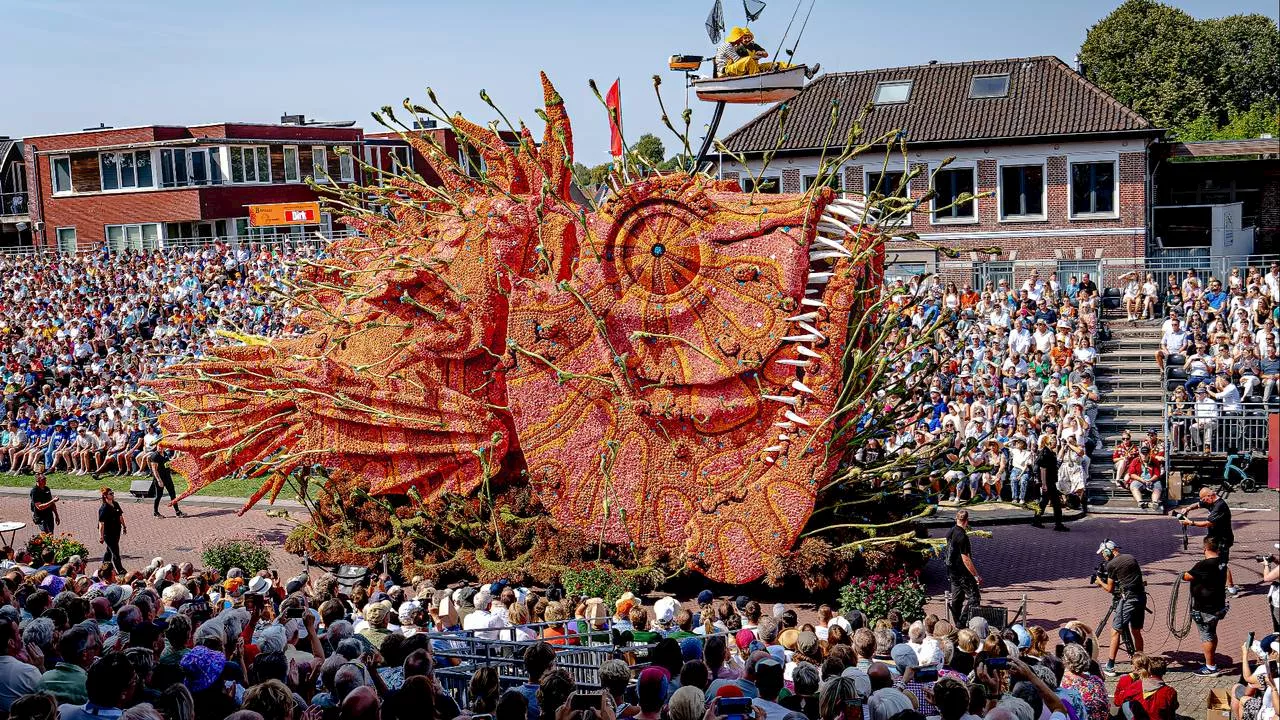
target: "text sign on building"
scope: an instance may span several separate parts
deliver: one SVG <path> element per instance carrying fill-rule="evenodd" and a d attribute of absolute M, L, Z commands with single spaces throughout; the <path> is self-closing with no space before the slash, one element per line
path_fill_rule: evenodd
<path fill-rule="evenodd" d="M 256 205 L 249 205 L 249 224 L 253 227 L 266 227 L 288 225 L 320 224 L 320 210 L 318 202 L 299 202 L 297 203 L 283 203 Z"/>

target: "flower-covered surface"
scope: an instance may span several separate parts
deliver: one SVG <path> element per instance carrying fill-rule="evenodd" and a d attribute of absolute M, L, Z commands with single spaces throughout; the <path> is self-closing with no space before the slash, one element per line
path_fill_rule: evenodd
<path fill-rule="evenodd" d="M 769 561 L 791 551 L 840 455 L 828 447 L 842 384 L 842 358 L 851 316 L 865 311 L 859 290 L 879 283 L 882 256 L 854 264 L 875 241 L 857 208 L 823 187 L 802 195 L 750 194 L 703 174 L 655 174 L 623 185 L 598 209 L 582 208 L 571 199 L 572 133 L 561 99 L 544 77 L 546 130 L 539 146 L 524 127 L 515 148 L 494 131 L 454 117 L 454 128 L 484 157 L 484 172 L 473 178 L 434 144 L 406 133 L 444 183 L 436 189 L 412 177 L 391 178 L 381 191 L 390 213 L 354 212 L 342 221 L 362 234 L 333 244 L 328 258 L 305 269 L 293 301 L 305 310 L 306 336 L 256 339 L 178 367 L 153 384 L 166 404 L 164 445 L 181 453 L 174 464 L 189 479 L 184 498 L 226 474 L 245 473 L 265 480 L 246 508 L 269 493 L 274 497 L 291 471 L 318 465 L 351 477 L 369 496 L 407 496 L 422 504 L 525 482 L 557 524 L 607 546 L 682 548 L 686 564 L 717 580 L 742 583 L 765 575 Z"/>

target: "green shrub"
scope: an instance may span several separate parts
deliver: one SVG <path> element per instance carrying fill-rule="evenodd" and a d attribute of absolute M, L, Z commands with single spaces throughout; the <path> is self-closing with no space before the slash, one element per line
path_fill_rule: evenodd
<path fill-rule="evenodd" d="M 201 552 L 202 562 L 207 569 L 216 569 L 225 575 L 229 568 L 235 567 L 244 570 L 247 576 L 269 567 L 271 559 L 271 550 L 264 542 L 255 537 L 230 537 L 228 538 L 215 538 L 204 541 Z"/>
<path fill-rule="evenodd" d="M 84 544 L 67 533 L 57 534 L 41 533 L 28 540 L 28 550 L 35 559 L 40 559 L 44 550 L 49 547 L 53 548 L 55 552 L 54 562 L 60 564 L 64 563 L 73 556 L 78 555 L 83 559 L 87 559 L 88 550 Z"/>
<path fill-rule="evenodd" d="M 891 574 L 874 574 L 867 577 L 855 578 L 840 592 L 840 609 L 843 614 L 856 609 L 864 613 L 870 621 L 886 617 L 890 609 L 897 609 L 908 622 L 923 618 L 927 596 L 925 587 L 917 572 L 899 571 Z"/>
<path fill-rule="evenodd" d="M 624 573 L 605 566 L 588 566 L 583 568 L 566 570 L 561 575 L 561 581 L 568 597 L 581 596 L 602 598 L 611 609 L 621 595 L 631 590 L 631 582 Z"/>

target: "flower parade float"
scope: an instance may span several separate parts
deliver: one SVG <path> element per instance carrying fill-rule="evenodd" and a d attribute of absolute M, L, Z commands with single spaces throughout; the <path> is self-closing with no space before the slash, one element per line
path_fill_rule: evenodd
<path fill-rule="evenodd" d="M 545 129 L 539 143 L 522 123 L 504 132 L 405 101 L 407 112 L 445 121 L 483 163 L 465 167 L 422 134 L 401 125 L 390 107 L 377 114 L 428 160 L 438 184 L 406 169 L 361 186 L 329 191 L 342 223 L 360 234 L 330 244 L 324 258 L 302 264 L 287 302 L 302 310 L 300 335 L 245 338 L 170 369 L 150 385 L 162 407 L 163 442 L 189 483 L 180 500 L 228 474 L 262 479 L 246 509 L 291 483 L 311 514 L 289 537 L 288 548 L 323 563 L 371 564 L 384 555 L 409 575 L 433 578 L 522 576 L 542 580 L 582 566 L 607 565 L 644 586 L 688 569 L 728 584 L 799 577 L 810 588 L 834 587 L 876 552 L 883 563 L 914 537 L 912 519 L 932 511 L 911 488 L 938 458 L 933 447 L 857 463 L 851 454 L 904 420 L 911 381 L 888 371 L 919 348 L 895 340 L 906 308 L 881 297 L 884 246 L 913 204 L 886 192 L 840 199 L 826 182 L 850 156 L 871 148 L 894 148 L 894 136 L 863 139 L 857 129 L 832 149 L 812 190 L 802 194 L 757 194 L 692 168 L 662 173 L 626 158 L 602 202 L 574 202 L 573 135 L 562 99 L 543 75 Z"/>

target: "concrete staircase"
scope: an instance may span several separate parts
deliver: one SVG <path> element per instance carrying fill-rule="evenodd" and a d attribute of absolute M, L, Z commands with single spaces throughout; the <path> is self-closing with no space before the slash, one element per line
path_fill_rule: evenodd
<path fill-rule="evenodd" d="M 1087 489 L 1090 512 L 1130 514 L 1158 513 L 1157 509 L 1143 511 L 1133 501 L 1128 491 L 1113 485 L 1114 470 L 1111 455 L 1124 429 L 1129 429 L 1134 440 L 1140 442 L 1147 431 L 1153 429 L 1162 434 L 1163 385 L 1161 375 L 1155 361 L 1155 352 L 1160 348 L 1161 332 L 1159 322 L 1147 321 L 1131 324 L 1126 321 L 1123 310 L 1107 310 L 1102 314 L 1112 333 L 1112 339 L 1098 344 L 1099 354 L 1095 369 L 1100 398 L 1096 425 L 1102 442 L 1092 453 Z"/>

